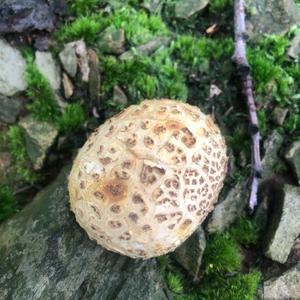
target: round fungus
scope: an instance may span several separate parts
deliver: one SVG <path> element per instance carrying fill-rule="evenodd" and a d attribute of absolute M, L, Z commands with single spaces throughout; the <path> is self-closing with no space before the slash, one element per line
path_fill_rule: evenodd
<path fill-rule="evenodd" d="M 105 248 L 134 258 L 148 258 L 162 255 L 173 250 L 188 238 L 203 221 L 213 208 L 222 187 L 227 168 L 226 146 L 220 131 L 211 118 L 203 113 L 196 107 L 181 102 L 164 100 L 146 100 L 138 105 L 132 105 L 100 126 L 89 138 L 76 157 L 69 178 L 70 205 L 80 226 L 86 231 L 89 237 Z"/>

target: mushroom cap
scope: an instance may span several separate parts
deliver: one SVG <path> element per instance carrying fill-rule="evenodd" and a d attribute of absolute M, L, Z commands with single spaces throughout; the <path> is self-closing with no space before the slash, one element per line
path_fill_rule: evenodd
<path fill-rule="evenodd" d="M 196 107 L 172 100 L 164 99 L 160 100 L 146 100 L 138 105 L 132 105 L 107 121 L 92 133 L 76 157 L 69 178 L 70 205 L 77 221 L 90 237 L 106 249 L 132 257 L 145 259 L 165 254 L 174 250 L 190 236 L 203 221 L 216 203 L 227 169 L 226 145 L 220 131 L 211 118 L 203 113 Z"/>

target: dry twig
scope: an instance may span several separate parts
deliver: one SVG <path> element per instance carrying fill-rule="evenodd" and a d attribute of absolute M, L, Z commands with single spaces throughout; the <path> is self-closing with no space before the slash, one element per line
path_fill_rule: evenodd
<path fill-rule="evenodd" d="M 257 203 L 257 195 L 259 179 L 261 175 L 260 141 L 259 127 L 254 98 L 252 79 L 250 73 L 250 68 L 246 56 L 246 37 L 245 14 L 245 5 L 244 0 L 235 0 L 235 5 L 234 9 L 235 13 L 234 19 L 235 37 L 235 52 L 232 59 L 236 65 L 238 74 L 240 78 L 242 86 L 242 92 L 247 102 L 250 124 L 251 144 L 251 153 L 252 159 L 251 164 L 252 168 L 250 182 L 251 189 L 249 201 L 249 207 L 252 213 Z"/>

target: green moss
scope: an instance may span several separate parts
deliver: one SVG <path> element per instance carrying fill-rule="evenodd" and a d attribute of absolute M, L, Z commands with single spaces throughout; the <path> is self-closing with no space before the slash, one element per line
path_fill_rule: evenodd
<path fill-rule="evenodd" d="M 210 12 L 214 13 L 218 13 L 223 11 L 229 7 L 233 10 L 233 5 L 234 1 L 232 0 L 211 0 L 209 6 L 209 8 Z"/>
<path fill-rule="evenodd" d="M 84 39 L 88 43 L 93 43 L 97 38 L 101 28 L 102 23 L 98 20 L 101 16 L 96 17 L 92 16 L 80 16 L 73 22 L 63 25 L 56 33 L 56 38 L 60 43 L 64 43 L 80 39 Z"/>
<path fill-rule="evenodd" d="M 126 39 L 130 46 L 137 46 L 147 42 L 153 38 L 157 36 L 169 35 L 169 30 L 165 24 L 162 20 L 160 16 L 154 15 L 148 15 L 145 11 L 141 10 L 138 11 L 133 8 L 128 6 L 124 6 L 124 7 L 113 12 L 114 13 L 106 18 L 106 26 L 114 25 L 118 29 L 123 29 L 125 33 Z"/>
<path fill-rule="evenodd" d="M 182 277 L 180 273 L 168 272 L 166 278 L 167 283 L 169 288 L 173 293 L 178 294 L 182 292 L 183 290 L 183 286 Z"/>
<path fill-rule="evenodd" d="M 233 239 L 242 244 L 246 246 L 248 246 L 256 243 L 259 237 L 259 230 L 255 222 L 245 217 L 241 217 L 241 218 L 237 220 L 229 230 L 229 233 Z"/>
<path fill-rule="evenodd" d="M 17 210 L 17 202 L 12 192 L 9 188 L 9 187 L 4 185 L 0 185 L 0 222 L 4 221 L 6 219 L 16 212 Z"/>
<path fill-rule="evenodd" d="M 236 271 L 241 266 L 241 262 L 242 258 L 240 254 L 238 245 L 228 232 L 224 233 L 216 234 L 210 237 L 205 250 L 203 258 L 203 267 L 205 274 L 212 274 L 230 272 Z"/>
<path fill-rule="evenodd" d="M 101 2 L 104 2 L 100 0 L 72 0 L 70 1 L 69 2 L 69 6 L 71 10 L 75 15 L 80 16 L 84 16 L 88 15 L 93 14 L 98 7 Z"/>
<path fill-rule="evenodd" d="M 60 131 L 64 133 L 66 132 L 70 132 L 78 130 L 83 124 L 85 120 L 85 112 L 81 105 L 77 103 L 73 103 L 75 104 L 69 104 L 66 108 L 64 113 L 57 121 Z"/>
<path fill-rule="evenodd" d="M 29 183 L 34 183 L 38 179 L 38 175 L 31 169 L 30 161 L 27 154 L 26 149 L 25 140 L 22 128 L 17 125 L 13 125 L 15 126 L 10 126 L 8 131 L 6 135 L 6 139 L 11 156 L 12 155 L 17 174 L 20 175 L 21 179 Z"/>
<path fill-rule="evenodd" d="M 25 79 L 28 85 L 26 93 L 30 101 L 27 107 L 28 109 L 37 120 L 54 122 L 57 118 L 60 113 L 56 103 L 54 94 L 52 89 L 49 83 L 43 75 L 39 71 L 36 66 L 32 55 L 26 55 L 27 65 L 25 75 Z"/>
<path fill-rule="evenodd" d="M 118 85 L 124 87 L 128 94 L 130 103 L 135 103 L 145 98 L 157 98 L 168 97 L 174 99 L 186 100 L 187 96 L 187 88 L 185 83 L 185 79 L 181 72 L 177 69 L 177 64 L 170 59 L 168 51 L 162 50 L 149 57 L 137 56 L 132 59 L 121 62 L 114 57 L 102 57 L 102 72 L 105 76 L 103 80 L 102 88 L 105 93 L 110 93 L 115 85 Z"/>

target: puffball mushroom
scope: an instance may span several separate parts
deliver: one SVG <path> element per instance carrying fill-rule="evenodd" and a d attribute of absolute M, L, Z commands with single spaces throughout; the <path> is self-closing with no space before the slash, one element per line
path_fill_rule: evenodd
<path fill-rule="evenodd" d="M 185 103 L 164 99 L 162 100 L 146 100 L 138 105 L 132 105 L 100 126 L 88 139 L 79 152 L 74 162 L 69 178 L 70 205 L 80 226 L 87 232 L 88 236 L 106 249 L 132 257 L 145 259 L 165 254 L 172 251 L 187 239 L 203 221 L 215 204 L 222 186 L 227 167 L 226 145 L 220 131 L 209 116 L 205 115 L 197 108 Z"/>

